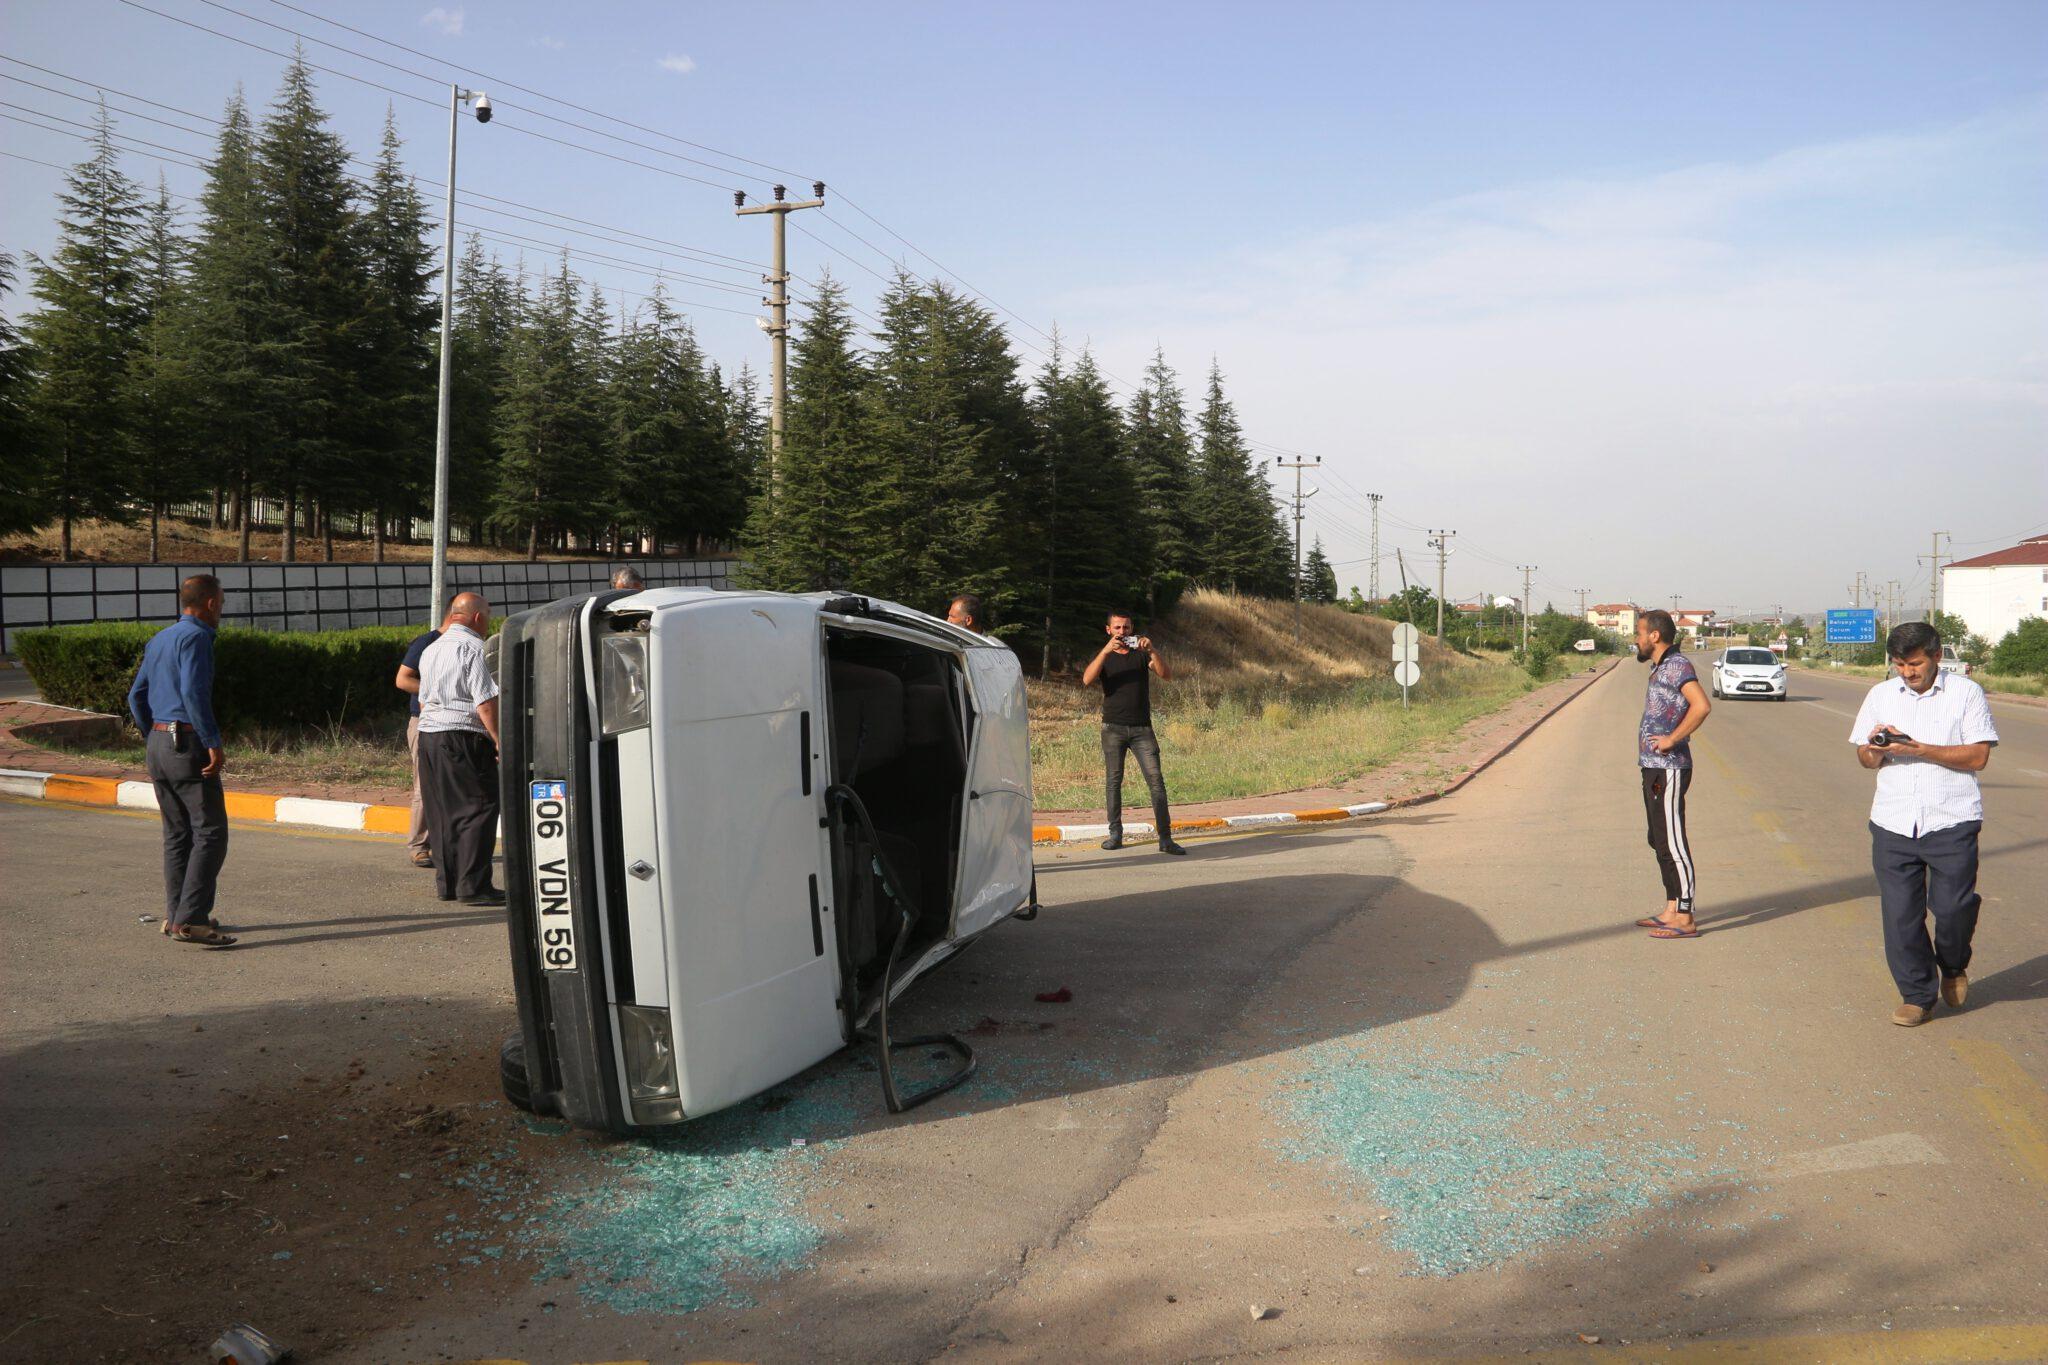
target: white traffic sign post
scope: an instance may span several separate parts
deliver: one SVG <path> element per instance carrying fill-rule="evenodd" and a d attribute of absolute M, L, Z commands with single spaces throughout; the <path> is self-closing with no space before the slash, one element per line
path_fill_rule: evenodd
<path fill-rule="evenodd" d="M 1404 622 L 1395 625 L 1392 632 L 1391 652 L 1394 665 L 1393 675 L 1402 688 L 1404 710 L 1409 706 L 1408 688 L 1420 679 L 1419 657 L 1420 633 L 1414 625 Z"/>

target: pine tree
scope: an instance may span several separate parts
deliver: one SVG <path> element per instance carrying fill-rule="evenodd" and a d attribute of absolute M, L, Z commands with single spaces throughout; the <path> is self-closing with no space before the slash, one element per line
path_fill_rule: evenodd
<path fill-rule="evenodd" d="M 271 478 L 284 499 L 283 559 L 295 559 L 301 500 L 310 497 L 325 511 L 350 486 L 352 465 L 362 456 L 352 419 L 362 408 L 361 374 L 370 336 L 368 279 L 363 260 L 352 186 L 346 174 L 348 152 L 315 99 L 311 70 L 300 55 L 293 59 L 254 151 L 255 177 L 277 278 L 273 306 L 278 324 L 266 347 L 265 367 L 278 427 Z"/>
<path fill-rule="evenodd" d="M 1263 468 L 1254 464 L 1233 407 L 1224 395 L 1220 367 L 1212 363 L 1205 404 L 1199 420 L 1199 450 L 1194 492 L 1201 579 L 1227 591 L 1276 596 L 1291 595 L 1292 563 L 1289 540 L 1281 524 Z"/>
<path fill-rule="evenodd" d="M 38 381 L 32 391 L 32 417 L 45 439 L 40 498 L 60 521 L 60 557 L 72 558 L 74 523 L 80 518 L 130 519 L 132 417 L 125 399 L 127 374 L 143 322 L 138 264 L 144 209 L 139 188 L 119 169 L 111 119 L 102 105 L 96 120 L 92 155 L 67 174 L 57 248 L 51 260 L 32 258 L 33 294 L 46 306 L 30 317 L 23 330 L 36 358 Z"/>
<path fill-rule="evenodd" d="M 187 246 L 179 235 L 168 189 L 161 176 L 157 197 L 147 210 L 138 250 L 138 303 L 143 318 L 130 362 L 125 400 L 133 421 L 132 444 L 133 490 L 149 508 L 149 559 L 160 560 L 162 518 L 169 505 L 199 496 L 207 485 L 207 472 L 199 462 L 192 403 L 193 387 L 188 351 L 178 343 L 185 322 Z"/>
<path fill-rule="evenodd" d="M 384 527 L 390 511 L 410 512 L 432 498 L 436 364 L 434 334 L 439 312 L 429 290 L 436 271 L 422 200 L 400 160 L 401 144 L 392 112 L 387 109 L 379 157 L 358 227 L 360 252 L 368 279 L 361 366 L 356 379 L 361 395 L 355 423 L 360 456 L 349 483 L 357 505 L 372 509 L 375 560 L 384 560 Z"/>
<path fill-rule="evenodd" d="M 758 495 L 767 467 L 768 436 L 757 376 L 744 361 L 730 383 L 725 386 L 723 409 L 727 444 L 741 481 L 742 505 L 728 537 L 735 537 L 741 533 L 747 508 Z"/>
<path fill-rule="evenodd" d="M 254 492 L 270 470 L 269 454 L 277 427 L 277 407 L 270 378 L 280 334 L 276 309 L 277 271 L 256 180 L 253 129 L 240 90 L 229 100 L 201 199 L 201 215 L 175 341 L 183 370 L 190 378 L 194 423 L 207 434 L 218 479 L 232 491 L 241 561 L 250 559 Z"/>
<path fill-rule="evenodd" d="M 1130 405 L 1126 426 L 1138 482 L 1138 510 L 1152 551 L 1144 588 L 1145 609 L 1153 617 L 1170 608 L 1183 589 L 1198 574 L 1198 530 L 1192 496 L 1194 451 L 1178 377 L 1164 359 L 1163 350 L 1157 350 Z"/>
<path fill-rule="evenodd" d="M 602 468 L 603 417 L 578 307 L 579 283 L 563 257 L 558 273 L 545 279 L 513 335 L 496 425 L 500 469 L 491 512 L 498 525 L 525 533 L 527 559 L 536 560 L 544 532 L 552 545 L 556 531 L 584 524 L 592 486 L 592 471 Z"/>
<path fill-rule="evenodd" d="M 1131 596 L 1139 590 L 1151 555 L 1143 524 L 1134 515 L 1139 483 L 1113 399 L 1092 357 L 1086 353 L 1069 369 L 1056 336 L 1051 357 L 1039 378 L 1032 414 L 1037 435 L 1028 527 L 1041 556 L 1031 567 L 1038 598 L 1036 620 L 1041 671 L 1050 671 L 1056 659 L 1095 638 L 1110 611 L 1132 611 Z"/>
<path fill-rule="evenodd" d="M 1315 540 L 1306 560 L 1303 575 L 1304 601 L 1334 605 L 1338 601 L 1339 587 L 1334 568 L 1325 554 L 1319 535 Z"/>
<path fill-rule="evenodd" d="M 857 348 L 843 286 L 828 274 L 820 277 L 816 297 L 793 339 L 785 440 L 770 477 L 764 477 L 752 503 L 744 538 L 749 563 L 743 577 L 750 585 L 788 591 L 816 591 L 834 587 L 865 586 L 864 520 L 855 514 L 875 476 L 865 396 L 869 381 L 868 361 Z"/>
<path fill-rule="evenodd" d="M 687 323 L 670 305 L 660 286 L 619 340 L 611 408 L 620 502 L 637 529 L 657 541 L 699 546 L 715 536 L 729 534 L 743 504 L 727 453 L 722 396 L 705 372 L 702 354 Z"/>
<path fill-rule="evenodd" d="M 42 487 L 44 448 L 31 419 L 31 390 L 34 380 L 32 354 L 4 309 L 5 297 L 14 288 L 16 263 L 13 256 L 0 252 L 0 535 L 33 530 L 47 520 Z"/>
<path fill-rule="evenodd" d="M 472 234 L 458 263 L 452 325 L 450 479 L 451 518 L 481 530 L 491 510 L 498 479 L 497 415 L 506 382 L 509 351 L 525 304 L 523 279 L 508 274 L 495 257 L 485 258 L 480 237 Z"/>

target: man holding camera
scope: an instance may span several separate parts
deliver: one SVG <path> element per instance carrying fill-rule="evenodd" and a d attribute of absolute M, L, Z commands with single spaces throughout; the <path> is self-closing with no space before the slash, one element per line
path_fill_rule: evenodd
<path fill-rule="evenodd" d="M 1110 834 L 1101 847 L 1111 851 L 1123 847 L 1122 791 L 1126 752 L 1135 755 L 1151 796 L 1161 853 L 1181 856 L 1187 851 L 1172 838 L 1170 814 L 1157 740 L 1152 728 L 1149 704 L 1149 678 L 1154 675 L 1170 681 L 1170 669 L 1149 638 L 1137 634 L 1135 620 L 1127 613 L 1112 613 L 1106 622 L 1107 644 L 1083 670 L 1083 686 L 1103 686 L 1101 740 L 1106 772 L 1106 801 Z"/>
<path fill-rule="evenodd" d="M 1983 689 L 1969 678 L 1941 671 L 1942 650 L 1938 632 L 1929 624 L 1912 621 L 1891 630 L 1886 652 L 1898 676 L 1875 685 L 1864 698 L 1850 736 L 1862 767 L 1878 772 L 1870 819 L 1873 867 L 1878 884 L 1887 961 L 1902 998 L 1890 1021 L 1902 1027 L 1918 1026 L 1932 1017 L 1937 997 L 1954 1009 L 1965 1004 L 1972 939 L 1981 901 L 1975 888 L 1983 807 L 1977 774 L 1985 768 L 1998 738 Z M 1930 912 L 1935 920 L 1931 944 L 1925 920 Z"/>

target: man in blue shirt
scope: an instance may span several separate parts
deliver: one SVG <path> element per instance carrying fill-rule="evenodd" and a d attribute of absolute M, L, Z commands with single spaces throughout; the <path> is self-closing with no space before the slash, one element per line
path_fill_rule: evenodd
<path fill-rule="evenodd" d="M 224 593 L 216 576 L 203 574 L 187 577 L 180 586 L 181 619 L 151 638 L 128 697 L 131 713 L 146 738 L 148 771 L 154 783 L 163 829 L 167 933 L 173 940 L 213 948 L 231 947 L 237 940 L 219 931 L 212 919 L 218 875 L 226 855 L 228 830 L 220 773 L 224 765 L 223 741 L 212 706 L 214 640 L 224 605 Z"/>
<path fill-rule="evenodd" d="M 420 666 L 426 650 L 441 637 L 442 630 L 438 628 L 421 634 L 409 644 L 395 677 L 396 688 L 409 695 L 409 716 L 407 724 L 407 745 L 413 773 L 410 809 L 410 834 L 408 842 L 410 860 L 415 867 L 432 869 L 431 833 L 426 819 L 420 775 L 418 741 L 421 706 L 419 696 L 421 679 Z"/>

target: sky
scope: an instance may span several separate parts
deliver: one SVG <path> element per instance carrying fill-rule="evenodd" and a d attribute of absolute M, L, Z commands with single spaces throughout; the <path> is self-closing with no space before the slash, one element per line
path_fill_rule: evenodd
<path fill-rule="evenodd" d="M 791 217 L 791 270 L 810 281 L 829 269 L 865 307 L 896 263 L 961 282 L 1002 309 L 1028 373 L 1055 332 L 1130 382 L 1160 347 L 1194 395 L 1214 362 L 1264 458 L 1320 457 L 1304 516 L 1349 585 L 1370 586 L 1368 492 L 1383 494 L 1380 589 L 1434 576 L 1426 529 L 1451 529 L 1450 595 L 1516 594 L 1531 563 L 1538 605 L 1625 600 L 1751 614 L 1846 605 L 1858 571 L 1923 605 L 1932 532 L 1968 556 L 2048 528 L 2048 5 L 2033 3 L 894 4 L 394 3 L 389 0 L 8 0 L 0 34 L 0 249 L 48 249 L 60 166 L 81 155 L 73 130 L 18 121 L 90 117 L 92 89 L 104 89 L 124 134 L 192 154 L 238 81 L 259 107 L 275 93 L 282 60 L 220 35 L 284 52 L 303 33 L 398 65 L 310 43 L 322 100 L 353 147 L 368 155 L 389 105 L 420 177 L 444 179 L 449 78 L 492 92 L 497 119 L 460 128 L 459 186 L 601 227 L 457 211 L 534 270 L 567 245 L 579 274 L 637 296 L 666 268 L 714 359 L 766 370 L 767 340 L 754 324 L 767 221 L 733 216 L 731 190 L 827 181 L 827 209 Z M 197 193 L 199 170 L 161 166 L 173 194 Z M 127 169 L 153 185 L 161 163 L 136 148 Z M 408 54 L 321 22 L 323 16 L 418 50 Z"/>

